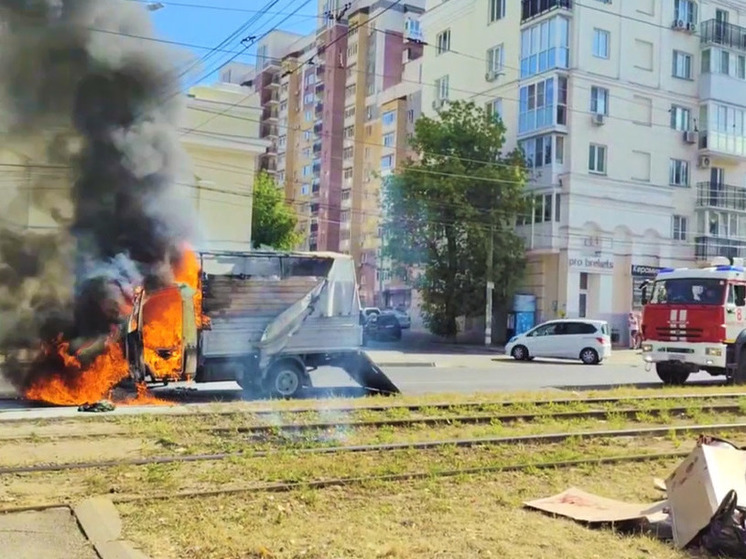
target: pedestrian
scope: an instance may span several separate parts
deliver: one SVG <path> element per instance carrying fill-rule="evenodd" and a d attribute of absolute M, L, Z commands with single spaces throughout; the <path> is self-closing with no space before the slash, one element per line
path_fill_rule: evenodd
<path fill-rule="evenodd" d="M 628 316 L 628 320 L 630 337 L 630 349 L 638 349 L 639 343 L 638 335 L 639 331 L 639 322 L 637 317 L 634 312 L 630 312 Z"/>

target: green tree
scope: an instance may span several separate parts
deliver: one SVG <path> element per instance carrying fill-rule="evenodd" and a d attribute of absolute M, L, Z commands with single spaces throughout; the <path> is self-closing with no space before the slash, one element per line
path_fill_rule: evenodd
<path fill-rule="evenodd" d="M 415 157 L 407 161 L 398 172 L 387 179 L 383 190 L 385 253 L 395 264 L 394 272 L 416 269 L 419 273 L 413 284 L 422 294 L 424 319 L 430 331 L 438 335 L 452 337 L 457 333 L 456 317 L 464 315 L 469 316 L 484 312 L 487 280 L 495 281 L 495 304 L 503 302 L 511 295 L 520 279 L 525 265 L 523 241 L 514 232 L 516 218 L 528 210 L 524 189 L 526 175 L 525 160 L 519 149 L 503 155 L 505 127 L 499 118 L 494 118 L 471 102 L 453 102 L 435 118 L 425 117 L 418 119 L 411 142 Z M 493 250 L 492 278 L 488 278 L 487 256 L 491 231 Z"/>
<path fill-rule="evenodd" d="M 252 223 L 252 240 L 255 247 L 267 246 L 281 250 L 291 250 L 303 239 L 296 229 L 298 220 L 293 208 L 286 204 L 284 200 L 284 192 L 266 172 L 260 172 L 254 181 L 253 194 Z"/>

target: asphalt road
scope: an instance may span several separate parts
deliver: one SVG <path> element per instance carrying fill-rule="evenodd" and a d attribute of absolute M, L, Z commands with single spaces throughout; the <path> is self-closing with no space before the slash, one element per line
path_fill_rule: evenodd
<path fill-rule="evenodd" d="M 593 366 L 572 362 L 537 360 L 530 362 L 518 362 L 497 354 L 428 354 L 372 349 L 369 353 L 404 394 L 462 393 L 520 391 L 543 389 L 577 391 L 606 388 L 619 385 L 662 386 L 653 369 L 647 372 L 640 356 L 628 351 L 617 351 L 609 361 Z M 219 401 L 234 401 L 242 398 L 238 387 L 234 382 L 186 386 L 175 384 L 166 387 L 155 388 L 154 392 L 184 404 L 198 404 Z M 313 388 L 308 397 L 324 397 L 332 394 L 350 396 L 364 395 L 362 390 L 343 372 L 335 369 L 321 369 L 312 373 Z M 28 409 L 28 404 L 22 401 L 0 400 L 0 418 L 9 418 L 8 412 Z M 719 383 L 723 380 L 701 373 L 690 377 L 690 383 Z M 38 409 L 42 416 L 65 414 L 61 409 Z M 0 396 L 10 396 L 13 390 L 0 384 Z M 127 408 L 123 413 L 139 413 L 140 407 Z M 76 408 L 68 408 L 68 413 L 75 414 Z"/>

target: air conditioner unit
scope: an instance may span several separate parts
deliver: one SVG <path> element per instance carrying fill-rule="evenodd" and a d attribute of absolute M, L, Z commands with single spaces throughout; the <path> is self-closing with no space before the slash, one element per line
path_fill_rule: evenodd
<path fill-rule="evenodd" d="M 673 21 L 672 27 L 675 29 L 685 29 L 687 24 L 683 21 L 685 20 L 678 19 Z"/>
<path fill-rule="evenodd" d="M 697 28 L 697 25 L 694 23 L 687 23 L 686 25 L 686 29 L 691 32 L 696 32 Z"/>
<path fill-rule="evenodd" d="M 705 156 L 700 156 L 698 162 L 698 167 L 705 169 L 710 167 L 711 162 L 709 157 Z"/>
<path fill-rule="evenodd" d="M 502 75 L 502 73 L 497 71 L 488 71 L 485 75 L 485 80 L 489 82 L 495 81 L 498 77 Z"/>
<path fill-rule="evenodd" d="M 697 133 L 694 131 L 685 131 L 683 136 L 684 142 L 691 144 L 695 144 L 697 141 Z"/>
<path fill-rule="evenodd" d="M 603 125 L 605 122 L 605 115 L 601 113 L 594 113 L 592 116 L 592 122 L 597 125 Z"/>

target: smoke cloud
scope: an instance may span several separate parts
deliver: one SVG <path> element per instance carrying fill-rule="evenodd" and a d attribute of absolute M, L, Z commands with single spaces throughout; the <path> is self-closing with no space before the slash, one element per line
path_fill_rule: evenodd
<path fill-rule="evenodd" d="M 124 321 L 124 310 L 138 284 L 152 286 L 170 282 L 171 264 L 181 257 L 184 244 L 193 240 L 195 219 L 187 197 L 180 197 L 175 180 L 186 161 L 178 137 L 178 124 L 183 106 L 176 69 L 181 56 L 155 41 L 142 39 L 153 36 L 148 14 L 141 3 L 125 0 L 0 0 L 0 19 L 6 27 L 0 34 L 0 175 L 7 177 L 0 182 L 0 297 L 0 352 L 16 357 L 20 348 L 37 348 L 62 336 L 75 348 L 108 334 Z M 11 356 L 5 362 L 4 375 L 21 391 L 42 376 L 61 373 L 48 362 L 37 361 L 33 367 L 23 367 Z"/>

